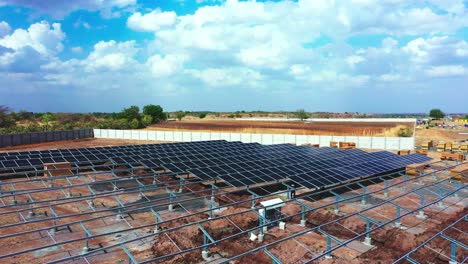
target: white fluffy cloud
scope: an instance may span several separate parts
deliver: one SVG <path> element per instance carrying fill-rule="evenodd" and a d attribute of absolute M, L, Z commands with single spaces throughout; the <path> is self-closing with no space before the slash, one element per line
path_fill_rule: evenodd
<path fill-rule="evenodd" d="M 54 23 L 50 26 L 48 22 L 43 21 L 43 22 L 33 24 L 26 30 L 22 29 L 18 29 L 14 31 L 11 35 L 4 36 L 0 41 L 0 45 L 9 48 L 16 50 L 29 46 L 38 52 L 42 54 L 54 54 L 63 50 L 63 46 L 62 41 L 65 39 L 65 35 L 61 29 L 61 25 L 58 23 Z"/>
<path fill-rule="evenodd" d="M 0 38 L 0 48 L 6 49 L 5 53 L 0 52 L 0 69 L 5 69 L 9 71 L 16 72 L 32 71 L 37 70 L 40 65 L 50 59 L 63 50 L 64 47 L 62 42 L 66 37 L 59 23 L 54 23 L 51 25 L 47 22 L 43 21 L 38 23 L 33 24 L 27 29 L 17 29 L 10 34 Z"/>
<path fill-rule="evenodd" d="M 159 10 L 155 10 L 146 14 L 142 14 L 139 12 L 134 13 L 128 18 L 127 22 L 127 26 L 132 29 L 138 31 L 144 31 L 151 32 L 156 31 L 164 27 L 172 26 L 176 21 L 177 16 L 175 12 L 171 11 L 172 12 L 162 12 Z"/>
<path fill-rule="evenodd" d="M 149 57 L 147 61 L 147 65 L 150 69 L 154 77 L 166 77 L 178 73 L 183 69 L 183 64 L 185 60 L 186 62 L 186 57 L 182 55 L 178 55 L 168 54 L 163 57 L 160 55 L 156 55 Z"/>
<path fill-rule="evenodd" d="M 456 76 L 468 74 L 468 69 L 461 65 L 444 65 L 440 66 L 434 66 L 427 70 L 427 74 L 432 77 L 439 77 Z"/>
<path fill-rule="evenodd" d="M 107 42 L 103 41 L 98 42 L 94 47 L 94 51 L 83 61 L 83 63 L 87 71 L 94 72 L 101 70 L 112 70 L 112 71 L 128 69 L 132 64 L 136 64 L 134 57 L 138 49 L 135 46 L 135 41 L 130 41 L 119 43 L 113 40 Z"/>
<path fill-rule="evenodd" d="M 7 22 L 3 21 L 1 21 L 0 24 L 0 38 L 1 38 L 6 35 L 10 33 L 11 28 Z"/>
<path fill-rule="evenodd" d="M 0 65 L 9 71 L 24 64 L 22 71 L 36 69 L 38 83 L 52 85 L 73 86 L 88 91 L 92 89 L 109 90 L 130 88 L 141 90 L 176 93 L 188 90 L 208 90 L 236 88 L 294 94 L 294 90 L 321 92 L 330 90 L 353 91 L 365 86 L 371 92 L 376 86 L 391 90 L 395 87 L 433 87 L 432 80 L 453 80 L 457 83 L 467 76 L 468 62 L 468 44 L 466 40 L 453 33 L 468 25 L 466 7 L 456 0 L 440 1 L 436 0 L 411 2 L 404 0 L 362 0 L 340 1 L 316 0 L 281 1 L 244 1 L 230 0 L 224 1 L 210 0 L 210 5 L 200 7 L 193 12 L 179 16 L 173 11 L 139 9 L 127 18 L 126 25 L 130 30 L 153 33 L 153 39 L 142 41 L 120 41 L 114 40 L 98 41 L 88 54 L 79 47 L 67 47 L 68 52 L 81 53 L 80 59 L 59 59 L 65 37 L 59 24 L 37 23 L 26 29 L 17 29 L 13 31 L 0 22 Z M 86 0 L 90 10 L 108 10 L 110 15 L 136 2 L 131 0 L 109 1 L 100 0 L 105 8 L 93 6 L 90 0 Z M 370 45 L 351 45 L 350 38 L 372 39 Z M 385 36 L 379 45 L 374 39 L 380 39 Z M 30 57 L 40 57 L 31 63 Z"/>
<path fill-rule="evenodd" d="M 199 70 L 187 70 L 187 74 L 188 73 L 201 80 L 210 87 L 233 87 L 241 85 L 245 87 L 246 86 L 253 88 L 262 88 L 261 82 L 265 78 L 258 72 L 253 70 L 241 68 L 226 68 L 222 69 L 210 68 L 209 69 Z"/>

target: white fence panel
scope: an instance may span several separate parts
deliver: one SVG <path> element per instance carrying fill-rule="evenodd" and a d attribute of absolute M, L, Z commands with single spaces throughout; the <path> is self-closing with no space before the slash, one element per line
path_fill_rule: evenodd
<path fill-rule="evenodd" d="M 173 134 L 174 141 L 178 141 L 182 142 L 183 140 L 182 133 L 184 133 L 179 131 L 176 131 L 172 132 Z"/>
<path fill-rule="evenodd" d="M 231 141 L 241 141 L 241 134 L 237 133 L 231 133 L 230 137 L 231 139 Z"/>
<path fill-rule="evenodd" d="M 156 139 L 156 140 L 161 141 L 165 141 L 165 135 L 163 131 L 155 131 Z"/>
<path fill-rule="evenodd" d="M 357 146 L 359 148 L 367 148 L 371 149 L 372 147 L 372 137 L 358 137 Z"/>
<path fill-rule="evenodd" d="M 273 144 L 281 144 L 286 143 L 286 135 L 284 134 L 276 134 L 272 135 L 273 137 Z"/>
<path fill-rule="evenodd" d="M 282 143 L 287 143 L 296 144 L 296 136 L 294 135 L 284 135 L 284 142 Z"/>
<path fill-rule="evenodd" d="M 181 132 L 182 141 L 187 142 L 191 142 L 192 140 L 191 136 L 191 132 Z"/>
<path fill-rule="evenodd" d="M 192 141 L 201 141 L 201 132 L 191 132 L 191 137 Z"/>
<path fill-rule="evenodd" d="M 321 147 L 322 145 L 321 140 L 321 136 L 317 135 L 309 135 L 307 136 L 308 140 L 308 143 L 311 144 L 320 144 Z M 329 145 L 328 141 L 324 146 L 328 146 Z"/>
<path fill-rule="evenodd" d="M 344 139 L 345 142 L 356 142 L 354 143 L 358 144 L 359 138 L 360 137 L 354 136 L 345 136 Z"/>
<path fill-rule="evenodd" d="M 211 133 L 205 132 L 201 132 L 200 137 L 202 141 L 212 140 L 211 139 Z"/>
<path fill-rule="evenodd" d="M 174 141 L 174 135 L 172 131 L 164 131 L 164 140 L 167 141 Z"/>
<path fill-rule="evenodd" d="M 124 130 L 123 133 L 123 139 L 130 139 L 132 138 L 131 133 L 131 131 L 129 130 Z"/>
<path fill-rule="evenodd" d="M 273 136 L 275 135 L 271 134 L 261 134 L 262 136 L 261 142 L 260 143 L 262 144 L 269 145 L 273 144 Z"/>
<path fill-rule="evenodd" d="M 110 138 L 123 139 L 146 140 L 171 141 L 179 141 L 184 142 L 214 140 L 241 141 L 245 143 L 250 143 L 255 142 L 267 145 L 272 144 L 276 144 L 291 143 L 299 145 L 306 144 L 320 144 L 321 147 L 329 146 L 330 141 L 343 142 L 355 142 L 359 148 L 380 149 L 396 150 L 399 149 L 414 149 L 414 137 L 405 138 L 389 137 L 390 138 L 379 137 L 336 136 L 302 135 L 272 134 L 260 134 L 238 133 L 212 132 L 193 132 L 171 131 L 117 130 L 105 129 L 93 129 L 94 138 Z"/>
<path fill-rule="evenodd" d="M 249 142 L 253 143 L 257 143 L 264 144 L 262 143 L 263 141 L 263 135 L 261 134 L 248 134 L 250 138 L 251 141 Z"/>
<path fill-rule="evenodd" d="M 320 146 L 323 147 L 328 146 L 330 145 L 330 141 L 334 141 L 332 140 L 332 136 L 322 136 L 321 134 L 319 141 Z M 317 143 L 312 143 L 315 144 Z"/>
<path fill-rule="evenodd" d="M 298 145 L 301 145 L 309 143 L 308 142 L 308 136 L 306 135 L 296 135 L 296 142 L 294 142 Z"/>
<path fill-rule="evenodd" d="M 252 141 L 251 135 L 253 134 L 251 134 L 241 133 L 240 136 L 241 137 L 240 141 L 244 143 L 251 143 Z"/>
<path fill-rule="evenodd" d="M 223 140 L 229 141 L 231 140 L 230 133 L 220 133 L 220 139 Z"/>
<path fill-rule="evenodd" d="M 387 137 L 385 143 L 385 149 L 392 150 L 396 150 L 400 149 L 400 138 L 394 137 Z"/>
<path fill-rule="evenodd" d="M 219 132 L 211 132 L 211 140 L 220 140 L 221 138 L 221 136 Z"/>
<path fill-rule="evenodd" d="M 408 137 L 410 138 L 399 138 L 400 142 L 400 149 L 414 149 L 414 138 L 412 137 Z"/>
<path fill-rule="evenodd" d="M 386 138 L 382 137 L 372 137 L 372 148 L 375 149 L 385 149 L 385 146 Z"/>
<path fill-rule="evenodd" d="M 124 138 L 124 131 L 120 130 L 114 130 L 115 136 L 116 139 L 120 139 Z"/>
<path fill-rule="evenodd" d="M 147 136 L 148 140 L 156 140 L 157 136 L 156 135 L 156 131 L 147 131 Z"/>
<path fill-rule="evenodd" d="M 330 141 L 340 142 L 344 142 L 346 141 L 344 136 L 332 136 L 332 140 Z"/>

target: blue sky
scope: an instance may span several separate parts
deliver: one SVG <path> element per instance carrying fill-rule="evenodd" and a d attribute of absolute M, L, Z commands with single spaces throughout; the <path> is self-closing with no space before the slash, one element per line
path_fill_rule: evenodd
<path fill-rule="evenodd" d="M 425 112 L 436 106 L 447 112 L 468 112 L 468 0 L 350 0 L 346 1 L 316 0 L 283 1 L 197 0 L 158 1 L 152 0 L 88 0 L 60 1 L 0 0 L 0 105 L 6 105 L 16 110 L 85 112 L 102 111 L 117 111 L 129 105 L 161 104 L 166 110 L 201 110 L 224 111 L 249 110 L 294 110 L 303 108 L 309 111 L 362 112 Z"/>

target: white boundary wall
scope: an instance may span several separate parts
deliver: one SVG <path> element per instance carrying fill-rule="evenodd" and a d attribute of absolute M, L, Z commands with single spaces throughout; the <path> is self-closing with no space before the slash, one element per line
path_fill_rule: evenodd
<path fill-rule="evenodd" d="M 414 137 L 369 137 L 347 136 L 301 135 L 275 134 L 240 133 L 218 132 L 201 132 L 163 131 L 132 130 L 94 129 L 94 138 L 122 139 L 143 140 L 170 141 L 187 142 L 213 140 L 241 141 L 245 143 L 258 143 L 267 145 L 274 144 L 290 143 L 299 145 L 304 144 L 320 144 L 320 146 L 329 146 L 330 141 L 345 142 L 355 142 L 358 148 L 395 150 L 402 149 L 414 149 Z"/>
<path fill-rule="evenodd" d="M 328 118 L 309 118 L 303 120 L 306 122 L 361 122 L 390 122 L 403 123 L 410 122 L 415 123 L 417 119 L 413 118 Z M 297 118 L 281 118 L 255 117 L 253 118 L 237 118 L 234 120 L 249 121 L 301 121 Z M 231 118 L 226 120 L 232 120 Z"/>

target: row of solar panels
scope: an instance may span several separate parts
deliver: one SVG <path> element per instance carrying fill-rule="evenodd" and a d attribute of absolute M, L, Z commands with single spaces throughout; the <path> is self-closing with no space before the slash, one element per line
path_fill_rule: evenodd
<path fill-rule="evenodd" d="M 34 151 L 12 152 L 0 152 L 0 161 L 5 157 L 10 157 L 6 159 L 11 159 L 11 157 L 20 157 L 18 158 L 29 157 L 36 158 L 44 156 L 44 157 L 74 154 L 74 155 L 103 153 L 118 152 L 126 152 L 135 151 L 144 153 L 148 151 L 154 152 L 156 150 L 159 152 L 191 151 L 214 148 L 220 146 L 238 146 L 247 147 L 241 142 L 230 142 L 223 140 L 217 140 L 213 141 L 186 142 L 178 143 L 153 144 L 137 145 L 116 146 L 104 147 L 93 147 L 89 148 L 67 149 L 44 150 Z M 259 145 L 257 142 L 255 145 Z"/>
<path fill-rule="evenodd" d="M 234 142 L 231 144 L 213 145 L 212 147 L 189 151 L 179 152 L 181 151 L 168 152 L 148 151 L 142 152 L 122 151 L 116 150 L 97 153 L 90 153 L 84 154 L 71 151 L 60 154 L 60 153 L 18 155 L 0 156 L 0 167 L 17 167 L 14 162 L 21 161 L 26 161 L 21 163 L 27 165 L 27 161 L 33 160 L 32 165 L 36 165 L 41 163 L 41 160 L 46 160 L 42 163 L 59 162 L 80 162 L 100 160 L 105 160 L 114 157 L 135 157 L 140 160 L 144 159 L 159 158 L 173 157 L 186 155 L 187 153 L 198 154 L 221 152 L 225 151 L 227 149 L 234 151 L 234 150 L 243 151 L 268 152 L 268 149 L 260 148 L 258 143 L 243 144 L 239 142 Z M 279 146 L 274 149 L 282 148 L 283 149 L 290 148 L 291 145 L 284 144 Z M 4 162 L 6 161 L 13 161 L 11 162 Z"/>
<path fill-rule="evenodd" d="M 245 153 L 258 153 L 268 155 L 272 155 L 272 153 L 277 151 L 282 152 L 313 153 L 322 151 L 326 151 L 327 147 L 322 149 L 306 147 L 299 147 L 288 144 L 265 146 L 255 143 L 246 144 L 239 142 L 216 141 L 217 144 L 212 144 L 213 147 L 195 151 L 163 153 L 153 152 L 147 152 L 150 154 L 140 154 L 120 152 L 116 150 L 103 154 L 80 154 L 78 155 L 72 154 L 73 150 L 68 154 L 64 156 L 57 156 L 37 158 L 35 157 L 18 159 L 0 160 L 0 169 L 14 169 L 28 167 L 39 167 L 47 163 L 69 162 L 76 163 L 82 163 L 86 164 L 98 161 L 112 161 L 117 164 L 128 163 L 134 163 L 147 160 L 152 160 L 159 164 L 163 164 L 171 163 L 204 159 L 210 159 L 218 157 L 238 156 L 245 155 Z M 19 156 L 3 156 L 3 158 L 14 158 Z"/>
<path fill-rule="evenodd" d="M 285 144 L 267 146 L 254 143 L 247 144 L 239 142 L 216 141 L 202 142 L 176 143 L 157 145 L 147 145 L 149 150 L 144 150 L 146 154 L 141 154 L 143 150 L 135 151 L 135 146 L 128 146 L 100 148 L 99 153 L 95 152 L 96 148 L 75 150 L 71 149 L 60 152 L 63 156 L 41 157 L 48 153 L 40 153 L 41 158 L 35 158 L 13 159 L 12 157 L 24 157 L 24 154 L 14 155 L 2 155 L 5 159 L 0 162 L 0 169 L 5 169 L 21 167 L 39 167 L 45 163 L 69 161 L 79 164 L 97 160 L 106 161 L 112 161 L 116 164 L 141 164 L 150 167 L 163 167 L 175 173 L 190 173 L 204 180 L 222 179 L 234 186 L 243 186 L 289 178 L 304 186 L 311 188 L 316 188 L 349 180 L 359 177 L 381 173 L 404 167 L 409 164 L 427 161 L 431 158 L 417 154 L 405 156 L 399 156 L 386 151 L 369 153 L 357 149 L 343 150 L 332 148 L 315 148 Z M 38 155 L 37 152 L 30 152 L 26 155 Z M 151 146 L 164 146 L 155 149 Z"/>
<path fill-rule="evenodd" d="M 354 155 L 362 154 L 367 152 L 358 149 L 348 150 L 341 150 L 333 148 L 317 148 L 315 153 L 279 152 L 271 152 L 271 154 L 251 154 L 234 157 L 230 157 L 229 159 L 221 158 L 217 158 L 209 160 L 202 160 L 194 164 L 184 162 L 167 164 L 163 164 L 164 167 L 174 172 L 184 172 L 188 171 L 194 174 L 200 174 L 199 177 L 204 178 L 208 178 L 208 176 L 203 176 L 203 170 L 206 172 L 210 172 L 209 175 L 214 175 L 211 171 L 218 172 L 229 172 L 238 171 L 243 168 L 256 167 L 260 167 L 264 168 L 276 165 L 280 163 L 294 164 L 303 161 L 323 161 L 344 156 L 352 157 Z"/>
<path fill-rule="evenodd" d="M 255 171 L 262 175 L 266 174 L 273 175 L 279 173 L 282 175 L 277 179 L 288 177 L 286 176 L 323 169 L 343 166 L 345 164 L 355 164 L 382 158 L 395 159 L 403 160 L 407 159 L 413 163 L 431 160 L 426 157 L 421 155 L 411 155 L 404 158 L 386 151 L 372 153 L 368 153 L 358 150 L 342 150 L 339 151 L 324 153 L 319 156 L 298 156 L 284 157 L 265 160 L 256 160 L 252 162 L 237 163 L 223 164 L 219 162 L 217 166 L 201 167 L 189 169 L 190 172 L 203 179 L 211 179 L 213 176 L 223 178 L 225 175 L 253 171 Z M 174 170 L 171 166 L 168 168 Z M 252 176 L 249 172 L 246 174 Z M 235 178 L 239 178 L 238 174 Z"/>
<path fill-rule="evenodd" d="M 418 154 L 410 154 L 412 155 L 402 156 L 395 155 L 395 157 L 387 158 L 381 158 L 373 160 L 364 160 L 358 163 L 348 164 L 345 166 L 333 168 L 329 168 L 318 171 L 313 171 L 301 173 L 291 176 L 290 179 L 305 187 L 313 189 L 341 183 L 341 182 L 353 180 L 374 175 L 383 174 L 403 168 L 410 164 L 426 162 L 432 160 L 429 157 Z"/>

